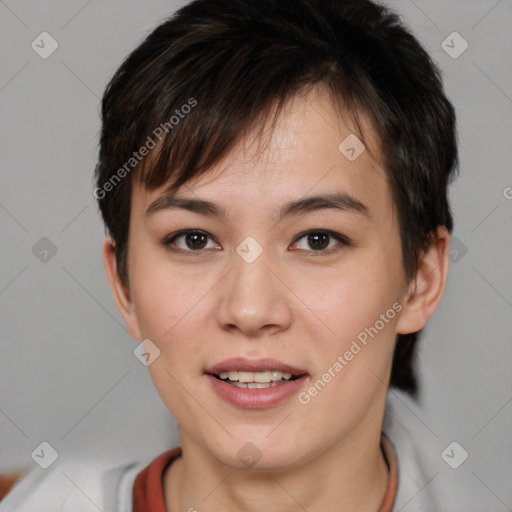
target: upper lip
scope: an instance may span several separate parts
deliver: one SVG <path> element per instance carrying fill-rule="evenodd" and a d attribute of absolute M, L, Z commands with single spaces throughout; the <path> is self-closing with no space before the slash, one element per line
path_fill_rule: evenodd
<path fill-rule="evenodd" d="M 237 357 L 224 360 L 210 367 L 206 371 L 206 373 L 217 375 L 223 372 L 235 371 L 256 372 L 260 372 L 270 370 L 276 370 L 285 373 L 290 373 L 296 376 L 302 375 L 307 373 L 306 370 L 295 367 L 284 363 L 276 359 L 269 358 L 255 359 L 248 359 L 241 357 Z"/>

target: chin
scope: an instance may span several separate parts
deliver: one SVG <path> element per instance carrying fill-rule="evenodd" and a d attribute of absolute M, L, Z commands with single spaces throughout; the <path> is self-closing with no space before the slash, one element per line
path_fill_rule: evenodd
<path fill-rule="evenodd" d="M 285 436 L 276 436 L 272 439 L 263 436 L 252 436 L 245 433 L 243 435 L 235 436 L 230 440 L 229 444 L 223 443 L 219 443 L 211 447 L 212 454 L 225 465 L 238 470 L 243 469 L 259 471 L 280 471 L 294 468 L 298 466 L 303 458 L 297 450 L 297 444 L 304 448 L 302 443 L 293 442 L 289 435 Z M 268 435 L 268 428 L 266 434 Z"/>

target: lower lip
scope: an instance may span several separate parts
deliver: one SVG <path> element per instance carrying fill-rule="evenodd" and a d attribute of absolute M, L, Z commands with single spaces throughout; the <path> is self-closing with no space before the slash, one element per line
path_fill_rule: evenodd
<path fill-rule="evenodd" d="M 276 386 L 261 389 L 239 388 L 220 380 L 214 376 L 206 374 L 218 396 L 229 403 L 238 407 L 252 409 L 270 407 L 276 405 L 297 392 L 304 383 L 308 376 L 304 375 L 292 381 L 287 381 Z"/>

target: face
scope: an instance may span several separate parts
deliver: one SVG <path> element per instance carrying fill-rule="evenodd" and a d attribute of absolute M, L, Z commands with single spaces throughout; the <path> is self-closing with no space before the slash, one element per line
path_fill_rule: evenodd
<path fill-rule="evenodd" d="M 148 368 L 160 396 L 179 424 L 182 440 L 229 467 L 244 467 L 244 454 L 261 459 L 261 468 L 293 468 L 339 446 L 344 440 L 364 437 L 372 428 L 380 430 L 394 346 L 407 294 L 398 221 L 385 173 L 379 162 L 378 143 L 369 130 L 366 134 L 368 147 L 354 161 L 352 151 L 338 147 L 354 130 L 341 124 L 326 93 L 318 89 L 294 99 L 281 115 L 269 145 L 259 148 L 256 138 L 248 138 L 206 174 L 185 185 L 171 196 L 164 188 L 149 192 L 137 184 L 133 191 L 128 250 L 129 287 L 119 305 L 135 340 L 151 339 L 148 349 L 161 352 Z"/>

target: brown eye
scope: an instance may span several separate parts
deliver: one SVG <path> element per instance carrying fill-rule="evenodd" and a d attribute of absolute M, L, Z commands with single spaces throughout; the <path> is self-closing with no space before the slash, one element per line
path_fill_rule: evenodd
<path fill-rule="evenodd" d="M 344 246 L 349 245 L 348 239 L 344 236 L 340 234 L 327 231 L 309 231 L 299 236 L 294 244 L 295 248 L 298 249 L 311 252 L 320 252 L 329 253 L 338 250 Z M 301 247 L 300 240 L 305 240 Z M 333 241 L 337 241 L 338 243 L 331 244 Z"/>
<path fill-rule="evenodd" d="M 185 238 L 185 242 L 188 248 L 195 249 L 202 249 L 206 246 L 207 236 L 202 233 L 196 232 L 184 234 Z"/>
<path fill-rule="evenodd" d="M 318 233 L 316 234 L 311 234 L 307 236 L 307 240 L 309 245 L 316 250 L 321 250 L 327 248 L 329 244 L 329 235 L 322 233 Z"/>
<path fill-rule="evenodd" d="M 211 237 L 206 233 L 196 230 L 186 230 L 175 234 L 163 241 L 164 245 L 172 248 L 174 245 L 179 250 L 187 252 L 199 252 L 206 248 L 214 248 L 218 246 L 214 243 L 213 246 L 208 247 L 208 242 Z"/>

